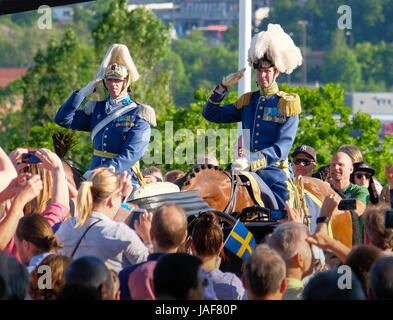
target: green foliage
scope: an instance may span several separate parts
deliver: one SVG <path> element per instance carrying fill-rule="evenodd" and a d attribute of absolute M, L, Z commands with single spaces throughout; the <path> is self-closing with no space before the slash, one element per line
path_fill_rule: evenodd
<path fill-rule="evenodd" d="M 358 62 L 356 54 L 353 50 L 349 49 L 346 43 L 345 37 L 343 31 L 338 31 L 334 34 L 333 43 L 333 48 L 326 56 L 322 74 L 323 76 L 321 80 L 324 82 L 337 82 L 342 83 L 344 88 L 348 91 L 355 91 L 362 83 L 362 71 L 361 66 Z"/>
<path fill-rule="evenodd" d="M 176 105 L 184 107 L 192 103 L 193 99 L 192 93 L 199 88 L 210 90 L 214 88 L 221 80 L 225 76 L 238 70 L 237 64 L 238 56 L 238 52 L 230 49 L 222 45 L 216 46 L 206 45 L 204 35 L 199 31 L 194 31 L 185 38 L 173 41 L 172 49 L 181 59 L 183 63 L 186 77 L 186 80 L 173 78 L 173 81 L 181 81 L 182 91 L 182 96 L 176 99 L 180 103 Z"/>
<path fill-rule="evenodd" d="M 194 93 L 195 102 L 191 104 L 189 108 L 169 108 L 166 115 L 158 119 L 156 128 L 157 136 L 157 141 L 154 137 L 150 143 L 149 147 L 145 154 L 144 159 L 154 157 L 154 152 L 158 152 L 157 160 L 160 167 L 165 171 L 177 169 L 187 171 L 194 162 L 190 163 L 183 163 L 182 159 L 194 161 L 199 156 L 209 153 L 215 156 L 220 160 L 220 164 L 224 166 L 228 165 L 232 155 L 233 141 L 229 140 L 237 137 L 237 124 L 215 124 L 204 119 L 201 113 L 210 93 L 203 89 L 199 89 Z M 227 104 L 235 102 L 238 98 L 236 92 L 232 92 L 224 99 L 223 104 Z M 223 140 L 218 138 L 221 133 Z M 209 135 L 213 142 L 208 141 Z M 236 135 L 230 133 L 235 130 Z"/>
<path fill-rule="evenodd" d="M 362 152 L 364 160 L 371 164 L 376 171 L 378 179 L 385 182 L 384 173 L 384 164 L 389 164 L 393 163 L 393 157 L 390 153 L 390 149 L 393 141 L 393 137 L 387 136 L 383 139 L 380 138 L 378 133 L 382 127 L 378 119 L 372 119 L 369 115 L 359 112 L 351 117 L 351 108 L 344 106 L 345 91 L 338 85 L 332 84 L 328 84 L 321 88 L 315 89 L 310 89 L 306 87 L 293 88 L 284 84 L 280 87 L 282 91 L 298 93 L 300 97 L 302 105 L 302 113 L 300 117 L 299 127 L 293 149 L 297 146 L 304 144 L 313 146 L 317 152 L 318 166 L 322 166 L 329 163 L 333 154 L 336 152 L 341 145 L 348 144 L 356 145 Z"/>

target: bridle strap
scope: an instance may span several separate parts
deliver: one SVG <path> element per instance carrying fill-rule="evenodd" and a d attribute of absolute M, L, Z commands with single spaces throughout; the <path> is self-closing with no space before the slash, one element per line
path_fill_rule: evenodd
<path fill-rule="evenodd" d="M 237 190 L 239 186 L 243 186 L 247 184 L 240 182 L 237 181 L 237 175 L 231 174 L 233 175 L 231 175 L 225 171 L 224 172 L 228 177 L 231 181 L 231 188 L 230 197 L 229 201 L 224 210 L 225 213 L 229 214 L 233 212 L 235 210 L 237 201 Z M 230 212 L 229 210 L 232 205 L 232 209 Z"/>

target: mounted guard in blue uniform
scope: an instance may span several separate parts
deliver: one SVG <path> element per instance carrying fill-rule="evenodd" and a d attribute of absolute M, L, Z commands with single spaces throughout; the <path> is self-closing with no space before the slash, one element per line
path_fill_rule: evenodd
<path fill-rule="evenodd" d="M 269 24 L 267 31 L 260 32 L 253 37 L 248 54 L 248 63 L 256 70 L 257 83 L 260 88 L 258 91 L 245 93 L 233 104 L 219 106 L 227 92 L 227 87 L 234 85 L 243 76 L 245 68 L 224 78 L 220 84 L 213 91 L 205 105 L 202 114 L 205 119 L 217 123 L 223 123 L 242 122 L 242 130 L 247 130 L 249 134 L 242 133 L 245 139 L 243 151 L 244 156 L 232 163 L 232 169 L 241 172 L 250 170 L 257 173 L 271 190 L 276 198 L 279 209 L 285 209 L 285 201 L 290 199 L 290 194 L 288 188 L 288 177 L 294 178 L 287 158 L 295 139 L 301 111 L 300 99 L 297 94 L 280 91 L 276 79 L 280 72 L 290 73 L 302 63 L 302 56 L 299 48 L 294 43 L 290 36 L 284 32 L 280 25 Z"/>
<path fill-rule="evenodd" d="M 138 80 L 139 74 L 127 47 L 120 44 L 112 44 L 108 50 L 96 75 L 96 79 L 92 81 L 84 88 L 78 91 L 74 91 L 70 97 L 60 108 L 55 117 L 55 122 L 62 127 L 91 132 L 91 137 L 94 150 L 88 171 L 83 175 L 86 180 L 93 170 L 99 167 L 108 167 L 117 174 L 127 171 L 131 176 L 134 191 L 141 185 L 145 183 L 139 168 L 139 161 L 147 149 L 151 134 L 151 126 L 156 126 L 155 112 L 152 107 L 132 100 L 128 94 L 130 84 Z M 83 108 L 79 108 L 86 98 L 96 91 L 96 87 L 101 81 L 110 95 L 101 101 L 88 101 Z"/>

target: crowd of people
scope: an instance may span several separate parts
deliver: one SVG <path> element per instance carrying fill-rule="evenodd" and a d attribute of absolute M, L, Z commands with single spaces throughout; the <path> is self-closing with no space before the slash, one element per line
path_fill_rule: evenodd
<path fill-rule="evenodd" d="M 70 97 L 59 109 L 54 121 L 65 128 L 90 132 L 94 150 L 89 168 L 83 175 L 81 185 L 77 186 L 57 154 L 47 149 L 30 150 L 20 147 L 8 154 L 0 147 L 0 299 L 61 300 L 162 300 L 255 300 L 393 299 L 393 216 L 392 212 L 393 166 L 385 165 L 386 186 L 376 179 L 374 168 L 362 159 L 362 152 L 356 146 L 343 145 L 332 156 L 330 163 L 318 166 L 316 152 L 312 146 L 298 145 L 290 155 L 298 129 L 301 101 L 297 94 L 280 91 L 276 79 L 280 72 L 290 73 L 302 63 L 301 51 L 279 25 L 269 25 L 267 30 L 253 36 L 248 54 L 249 63 L 255 70 L 259 90 L 242 95 L 236 102 L 221 106 L 229 87 L 237 83 L 245 72 L 245 68 L 224 78 L 212 92 L 201 112 L 208 121 L 219 123 L 241 122 L 243 130 L 250 130 L 250 136 L 238 139 L 235 152 L 236 159 L 231 165 L 231 173 L 254 172 L 269 189 L 278 209 L 287 211 L 288 219 L 277 219 L 277 226 L 256 245 L 238 272 L 230 272 L 222 268 L 231 256 L 225 254 L 223 229 L 213 211 L 200 212 L 191 227 L 184 208 L 174 203 L 164 203 L 153 210 L 138 208 L 127 200 L 146 184 L 172 183 L 185 175 L 181 170 L 174 170 L 164 173 L 157 167 L 140 168 L 139 161 L 146 150 L 151 136 L 151 127 L 156 125 L 154 108 L 130 99 L 130 85 L 139 79 L 139 75 L 127 47 L 118 43 L 110 46 L 98 70 L 96 78 L 80 90 L 75 90 Z M 324 199 L 313 227 L 308 228 L 304 210 L 291 207 L 289 184 L 298 176 L 310 176 L 322 179 L 333 192 Z M 331 235 L 330 228 L 333 215 L 342 210 L 350 210 L 353 236 L 351 247 Z M 109 94 L 103 101 L 87 100 L 101 83 Z M 197 159 L 196 164 L 220 165 L 214 157 L 206 155 Z M 348 207 L 340 208 L 343 198 Z"/>
<path fill-rule="evenodd" d="M 76 199 L 72 200 L 61 160 L 53 151 L 39 148 L 33 155 L 39 159 L 40 163 L 26 163 L 21 161 L 27 150 L 19 147 L 8 155 L 0 148 L 1 201 L 0 242 L 2 251 L 0 269 L 0 296 L 4 299 L 61 300 L 74 299 L 145 300 L 168 299 L 250 300 L 254 299 L 297 300 L 350 299 L 393 299 L 393 227 L 385 224 L 385 212 L 391 209 L 389 193 L 393 180 L 393 167 L 385 166 L 388 196 L 384 196 L 381 185 L 375 178 L 375 170 L 360 158 L 354 163 L 348 151 L 339 151 L 333 155 L 329 168 L 329 177 L 325 180 L 340 193 L 325 198 L 314 234 L 304 223 L 304 213 L 289 207 L 288 221 L 283 221 L 255 247 L 251 256 L 244 262 L 240 273 L 224 272 L 220 268 L 225 257 L 223 231 L 215 214 L 209 211 L 200 214 L 189 235 L 187 213 L 179 206 L 172 203 L 165 203 L 153 211 L 143 211 L 133 228 L 123 222 L 116 221 L 116 215 L 133 188 L 128 172 L 118 176 L 107 168 L 98 168 L 81 185 Z M 350 248 L 329 235 L 328 222 L 341 200 L 340 191 L 356 201 L 357 207 L 353 210 L 359 219 L 361 242 Z M 311 146 L 300 146 L 290 155 L 294 173 L 311 176 L 316 166 L 316 152 Z M 185 174 L 178 170 L 163 174 L 160 169 L 153 167 L 148 171 L 152 178 L 152 183 L 173 181 Z M 340 287 L 340 279 L 347 275 L 351 282 L 350 289 Z M 348 274 L 343 274 L 338 268 L 348 266 Z M 329 263 L 331 256 L 335 257 L 339 263 Z M 75 212 L 70 211 L 72 201 L 75 201 Z M 47 270 L 50 277 L 43 282 Z M 370 195 L 372 191 L 376 192 L 375 200 Z M 321 257 L 317 249 L 323 252 Z M 339 150 L 347 150 L 345 146 Z"/>

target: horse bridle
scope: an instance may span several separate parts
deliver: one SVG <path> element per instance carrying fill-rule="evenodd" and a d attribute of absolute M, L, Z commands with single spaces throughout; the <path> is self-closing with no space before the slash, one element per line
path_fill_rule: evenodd
<path fill-rule="evenodd" d="M 223 212 L 227 213 L 228 214 L 232 213 L 235 210 L 237 201 L 237 190 L 239 186 L 245 186 L 246 184 L 242 182 L 237 181 L 237 179 L 236 179 L 238 175 L 233 174 L 231 175 L 226 171 L 224 171 L 224 172 L 231 181 L 231 187 L 230 198 L 228 203 L 225 208 Z M 232 209 L 229 213 L 229 208 L 231 207 L 232 204 Z"/>

